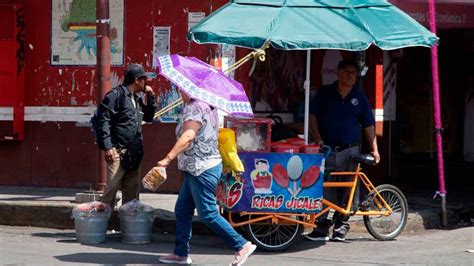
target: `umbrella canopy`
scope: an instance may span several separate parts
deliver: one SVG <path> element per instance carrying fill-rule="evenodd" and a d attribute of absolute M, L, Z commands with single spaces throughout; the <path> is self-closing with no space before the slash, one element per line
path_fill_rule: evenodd
<path fill-rule="evenodd" d="M 192 98 L 205 102 L 231 115 L 249 116 L 253 116 L 252 108 L 242 85 L 229 77 L 219 70 L 205 63 L 194 57 L 185 57 L 176 55 L 166 55 L 154 58 L 160 70 L 160 74 L 172 82 L 182 91 Z"/>
<path fill-rule="evenodd" d="M 438 38 L 408 15 L 385 0 L 342 0 L 338 1 L 330 0 L 233 0 L 193 27 L 188 34 L 188 39 L 200 43 L 225 43 L 250 48 L 260 48 L 268 39 L 272 46 L 279 49 L 295 50 L 320 49 L 336 49 L 356 51 L 364 50 L 373 44 L 384 50 L 388 50 L 414 46 L 422 46 L 431 47 L 437 42 Z"/>

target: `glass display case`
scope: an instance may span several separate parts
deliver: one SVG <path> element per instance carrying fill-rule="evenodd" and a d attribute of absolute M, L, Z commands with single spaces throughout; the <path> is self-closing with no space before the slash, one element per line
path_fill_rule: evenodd
<path fill-rule="evenodd" d="M 225 117 L 224 122 L 224 127 L 233 129 L 236 135 L 236 140 L 237 148 L 239 152 L 243 151 L 250 152 L 269 152 L 271 147 L 271 130 L 272 120 L 269 118 L 243 118 Z"/>

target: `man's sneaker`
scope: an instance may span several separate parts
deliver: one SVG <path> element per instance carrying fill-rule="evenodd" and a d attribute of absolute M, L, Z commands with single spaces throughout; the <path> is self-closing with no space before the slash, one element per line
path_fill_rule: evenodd
<path fill-rule="evenodd" d="M 308 227 L 310 226 L 306 227 L 305 225 L 303 232 L 302 231 L 301 235 L 305 236 L 312 233 L 314 230 L 314 228 L 312 227 Z"/>
<path fill-rule="evenodd" d="M 188 256 L 178 256 L 174 254 L 168 254 L 170 255 L 162 256 L 159 258 L 159 262 L 163 263 L 164 264 L 183 264 L 188 265 L 192 264 L 192 261 L 190 257 Z"/>
<path fill-rule="evenodd" d="M 235 257 L 233 261 L 228 265 L 232 266 L 238 266 L 243 265 L 251 254 L 256 250 L 257 246 L 248 241 L 243 247 L 241 250 L 235 253 Z"/>
<path fill-rule="evenodd" d="M 332 239 L 332 241 L 339 242 L 347 242 L 344 236 L 333 236 Z"/>
<path fill-rule="evenodd" d="M 305 235 L 306 238 L 312 241 L 329 241 L 329 236 L 325 234 L 321 233 L 317 231 L 313 231 L 312 233 Z"/>

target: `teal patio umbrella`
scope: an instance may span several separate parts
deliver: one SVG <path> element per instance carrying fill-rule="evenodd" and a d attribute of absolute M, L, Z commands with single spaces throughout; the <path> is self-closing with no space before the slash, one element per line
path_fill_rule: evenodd
<path fill-rule="evenodd" d="M 233 0 L 193 27 L 188 34 L 188 39 L 200 43 L 224 43 L 249 48 L 261 48 L 266 41 L 270 41 L 272 46 L 279 49 L 292 50 L 323 49 L 335 49 L 355 51 L 365 50 L 372 44 L 384 50 L 389 50 L 412 46 L 422 46 L 431 47 L 437 42 L 437 37 L 405 13 L 385 0 L 249 0 Z"/>
<path fill-rule="evenodd" d="M 310 59 L 310 49 L 332 49 L 356 51 L 366 50 L 370 45 L 375 45 L 384 50 L 390 50 L 413 46 L 422 46 L 431 47 L 439 40 L 436 36 L 402 11 L 385 0 L 239 0 L 232 0 L 195 26 L 188 32 L 188 39 L 197 43 L 206 43 L 229 44 L 253 49 L 262 47 L 267 43 L 278 49 L 293 50 L 308 50 L 307 57 L 305 92 L 305 141 L 308 142 L 309 91 Z"/>

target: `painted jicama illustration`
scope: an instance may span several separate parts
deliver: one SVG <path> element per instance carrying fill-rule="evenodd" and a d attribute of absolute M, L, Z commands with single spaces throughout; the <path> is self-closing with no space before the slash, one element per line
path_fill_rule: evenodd
<path fill-rule="evenodd" d="M 52 38 L 52 65 L 86 65 L 95 64 L 97 52 L 96 31 L 96 0 L 71 0 L 65 1 L 53 0 L 53 22 L 60 25 L 53 25 Z M 113 65 L 122 64 L 123 60 L 123 33 L 123 0 L 114 0 L 110 2 L 110 14 L 111 20 L 110 31 L 110 42 L 111 62 Z"/>

